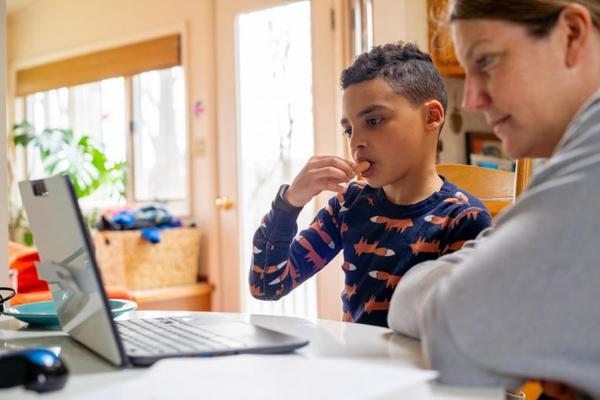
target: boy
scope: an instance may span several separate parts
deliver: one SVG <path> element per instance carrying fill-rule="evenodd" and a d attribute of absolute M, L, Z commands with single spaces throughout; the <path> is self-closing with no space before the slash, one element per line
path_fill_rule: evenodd
<path fill-rule="evenodd" d="M 290 185 L 283 185 L 254 237 L 254 249 L 249 281 L 252 295 L 258 299 L 273 300 L 281 298 L 320 270 L 342 250 L 344 256 L 345 288 L 341 296 L 344 320 L 383 326 L 387 326 L 387 313 L 392 292 L 404 273 L 416 264 L 459 249 L 466 240 L 473 239 L 492 222 L 489 213 L 478 200 L 436 174 L 435 164 L 438 136 L 443 124 L 447 101 L 444 84 L 429 56 L 412 44 L 399 43 L 376 47 L 358 57 L 353 64 L 342 73 L 341 82 L 344 91 L 341 123 L 355 162 L 332 156 L 312 157 Z M 303 206 L 323 190 L 338 192 L 329 201 L 327 207 L 319 211 L 311 226 L 295 237 L 297 230 L 296 219 Z M 344 186 L 362 169 L 365 181 L 353 181 Z"/>

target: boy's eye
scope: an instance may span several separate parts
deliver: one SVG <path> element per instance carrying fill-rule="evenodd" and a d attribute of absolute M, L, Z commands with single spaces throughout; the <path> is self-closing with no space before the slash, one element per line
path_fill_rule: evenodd
<path fill-rule="evenodd" d="M 379 124 L 382 120 L 384 118 L 377 117 L 375 118 L 368 118 L 366 121 L 367 125 L 370 126 L 375 126 Z"/>
<path fill-rule="evenodd" d="M 343 131 L 343 135 L 347 137 L 351 137 L 352 133 L 352 129 L 350 128 L 345 128 Z"/>

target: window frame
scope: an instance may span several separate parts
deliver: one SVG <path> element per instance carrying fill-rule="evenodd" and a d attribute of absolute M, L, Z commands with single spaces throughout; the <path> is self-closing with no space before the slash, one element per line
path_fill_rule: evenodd
<path fill-rule="evenodd" d="M 178 39 L 178 45 L 179 57 L 178 64 L 155 68 L 146 70 L 154 70 L 167 68 L 178 65 L 183 68 L 184 88 L 184 105 L 183 115 L 185 119 L 184 128 L 186 145 L 185 158 L 186 176 L 184 180 L 184 198 L 175 200 L 164 200 L 164 204 L 173 214 L 186 220 L 190 220 L 193 216 L 192 212 L 193 196 L 193 156 L 191 126 L 190 121 L 191 117 L 189 107 L 189 71 L 186 54 L 184 54 L 185 34 L 184 28 L 162 32 L 162 36 L 153 35 L 146 41 L 151 41 L 158 38 L 176 35 Z M 134 190 L 135 186 L 134 143 L 135 126 L 134 115 L 133 76 L 145 71 L 136 71 L 135 73 L 117 76 L 124 78 L 125 103 L 124 107 L 126 156 L 127 170 L 127 182 L 125 192 L 125 200 L 128 204 L 136 203 Z M 19 159 L 16 171 L 16 181 L 28 177 L 28 167 L 29 161 L 27 151 L 11 148 L 13 160 Z M 13 98 L 15 107 L 13 115 L 16 122 L 22 122 L 26 117 L 28 112 L 27 105 L 27 96 L 34 93 L 30 93 L 23 95 L 16 94 Z M 140 42 L 138 37 L 138 41 L 131 41 L 121 46 L 123 48 Z M 69 91 L 74 86 L 85 83 L 84 82 L 68 86 Z M 73 59 L 68 57 L 61 59 L 57 62 Z M 57 88 L 47 88 L 41 91 L 53 90 Z M 22 70 L 16 69 L 16 76 Z M 95 53 L 89 52 L 80 57 Z"/>

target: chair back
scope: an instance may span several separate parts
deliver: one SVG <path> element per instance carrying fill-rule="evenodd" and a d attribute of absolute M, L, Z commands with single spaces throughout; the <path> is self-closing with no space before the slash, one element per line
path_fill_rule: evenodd
<path fill-rule="evenodd" d="M 436 167 L 438 173 L 457 186 L 478 198 L 488 209 L 493 218 L 503 209 L 513 203 L 515 198 L 516 176 L 515 172 L 487 168 L 469 165 L 447 163 L 449 164 L 438 164 Z"/>

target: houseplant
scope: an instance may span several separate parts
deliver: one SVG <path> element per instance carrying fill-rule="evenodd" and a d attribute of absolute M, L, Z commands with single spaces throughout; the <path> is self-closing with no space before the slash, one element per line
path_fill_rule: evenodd
<path fill-rule="evenodd" d="M 40 133 L 36 133 L 32 125 L 25 121 L 13 126 L 13 133 L 12 142 L 15 148 L 21 146 L 32 150 L 31 156 L 38 157 L 41 161 L 44 174 L 48 176 L 58 174 L 66 175 L 71 179 L 77 198 L 84 198 L 101 189 L 110 197 L 116 199 L 124 197 L 126 182 L 126 164 L 122 162 L 111 162 L 107 157 L 101 145 L 95 143 L 89 135 L 83 135 L 77 138 L 71 129 L 47 128 Z M 9 227 L 15 240 L 15 231 L 24 230 L 19 240 L 31 245 L 31 236 L 28 231 L 22 208 L 11 195 L 11 219 Z M 11 170 L 11 179 L 15 180 L 15 173 Z M 13 181 L 11 187 L 15 187 Z"/>

